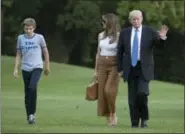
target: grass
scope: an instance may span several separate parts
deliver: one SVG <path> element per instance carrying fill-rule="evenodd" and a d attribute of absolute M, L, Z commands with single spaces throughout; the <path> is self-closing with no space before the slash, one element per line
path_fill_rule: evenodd
<path fill-rule="evenodd" d="M 150 119 L 149 124 L 149 128 L 145 129 L 131 129 L 130 126 L 129 114 L 127 100 L 127 84 L 120 81 L 119 91 L 117 101 L 117 114 L 119 118 L 119 124 L 116 128 L 111 128 L 106 125 L 105 119 L 96 116 L 96 102 L 89 102 L 85 100 L 85 89 L 90 80 L 93 73 L 93 70 L 86 68 L 61 64 L 51 63 L 51 73 L 49 77 L 42 76 L 39 84 L 38 95 L 37 113 L 36 116 L 37 121 L 35 125 L 28 125 L 26 121 L 24 105 L 24 99 L 23 84 L 21 76 L 19 80 L 17 80 L 12 77 L 12 73 L 14 65 L 14 60 L 10 57 L 2 57 L 1 62 L 2 68 L 1 83 L 2 81 L 1 100 L 2 109 L 1 124 L 2 133 L 40 133 L 38 132 L 47 133 L 117 133 L 136 133 L 134 132 L 143 133 L 184 133 L 184 87 L 180 85 L 156 81 L 152 81 L 150 85 L 151 94 L 149 97 Z"/>

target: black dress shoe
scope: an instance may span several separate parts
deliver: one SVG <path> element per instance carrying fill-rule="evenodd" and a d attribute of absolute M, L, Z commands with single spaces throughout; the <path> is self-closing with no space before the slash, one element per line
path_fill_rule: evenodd
<path fill-rule="evenodd" d="M 131 128 L 138 128 L 139 126 L 139 122 L 137 120 L 136 122 L 132 122 Z"/>
<path fill-rule="evenodd" d="M 140 126 L 138 125 L 132 125 L 131 128 L 138 128 Z"/>
<path fill-rule="evenodd" d="M 141 123 L 141 128 L 148 128 L 148 125 L 147 120 L 143 120 Z"/>

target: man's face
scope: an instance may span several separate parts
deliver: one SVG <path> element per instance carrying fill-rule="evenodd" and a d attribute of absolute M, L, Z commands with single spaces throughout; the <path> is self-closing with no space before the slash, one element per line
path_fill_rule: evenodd
<path fill-rule="evenodd" d="M 24 28 L 24 32 L 28 35 L 32 35 L 35 29 L 32 25 L 25 25 Z"/>
<path fill-rule="evenodd" d="M 139 28 L 140 27 L 142 23 L 143 17 L 139 15 L 135 15 L 137 16 L 133 16 L 130 21 L 131 21 L 131 23 L 135 28 Z"/>

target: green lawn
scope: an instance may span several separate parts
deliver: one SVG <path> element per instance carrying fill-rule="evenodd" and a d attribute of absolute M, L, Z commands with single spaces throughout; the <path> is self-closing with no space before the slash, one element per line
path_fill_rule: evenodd
<path fill-rule="evenodd" d="M 49 77 L 43 76 L 39 84 L 37 112 L 36 117 L 36 125 L 28 125 L 26 121 L 24 105 L 24 99 L 23 84 L 21 76 L 19 80 L 14 79 L 12 75 L 14 64 L 14 59 L 7 57 L 2 57 L 1 61 L 2 69 L 1 81 L 2 85 L 1 96 L 2 111 L 1 122 L 2 126 L 1 127 L 3 133 L 8 133 L 12 132 L 17 133 L 34 133 L 38 132 L 49 133 L 66 133 L 70 132 L 79 133 L 126 133 L 130 132 L 147 133 L 157 132 L 166 133 L 184 133 L 184 85 L 179 85 L 154 81 L 150 85 L 151 94 L 149 98 L 150 117 L 149 128 L 145 129 L 131 129 L 130 125 L 127 100 L 127 84 L 121 80 L 120 83 L 119 92 L 117 100 L 117 114 L 119 119 L 119 123 L 117 127 L 113 128 L 108 127 L 104 118 L 100 118 L 96 116 L 96 102 L 89 102 L 85 100 L 85 89 L 90 80 L 93 73 L 91 69 L 61 64 L 51 63 L 51 73 Z"/>

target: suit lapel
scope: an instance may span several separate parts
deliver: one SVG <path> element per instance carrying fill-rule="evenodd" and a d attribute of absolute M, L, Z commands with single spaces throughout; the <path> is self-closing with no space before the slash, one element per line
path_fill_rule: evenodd
<path fill-rule="evenodd" d="M 128 40 L 129 38 L 128 43 L 128 48 L 131 55 L 131 34 L 132 28 L 131 26 L 128 30 Z"/>
<path fill-rule="evenodd" d="M 146 37 L 145 33 L 146 35 L 146 29 L 144 25 L 143 24 L 141 36 L 140 47 L 141 48 L 144 46 L 144 38 Z M 141 50 L 143 49 L 139 49 Z"/>

